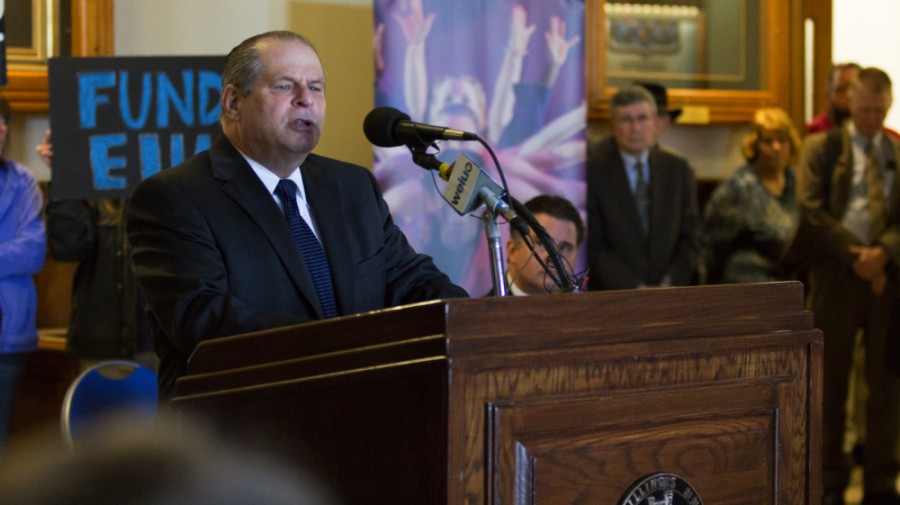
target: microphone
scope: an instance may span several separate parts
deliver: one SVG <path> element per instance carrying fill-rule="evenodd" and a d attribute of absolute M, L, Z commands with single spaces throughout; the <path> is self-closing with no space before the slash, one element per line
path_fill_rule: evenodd
<path fill-rule="evenodd" d="M 364 121 L 363 127 L 366 138 L 373 144 L 380 147 L 394 147 L 404 145 L 414 149 L 419 148 L 426 148 L 437 140 L 479 140 L 478 135 L 463 131 L 411 121 L 407 114 L 391 107 L 377 107 L 368 113 Z"/>
<path fill-rule="evenodd" d="M 442 179 L 448 182 L 443 195 L 444 199 L 461 215 L 465 215 L 475 210 L 483 203 L 496 215 L 501 215 L 524 237 L 530 236 L 530 228 L 534 230 L 539 240 L 550 254 L 551 262 L 558 273 L 559 279 L 549 275 L 566 292 L 578 292 L 578 285 L 568 273 L 562 258 L 552 238 L 540 223 L 525 206 L 513 198 L 508 197 L 515 210 L 497 194 L 504 191 L 486 172 L 464 154 L 460 153 L 457 159 L 452 165 L 440 161 L 433 155 L 423 151 L 411 150 L 414 163 L 426 169 L 437 171 Z M 549 268 L 538 258 L 544 268 Z"/>
<path fill-rule="evenodd" d="M 474 211 L 484 204 L 495 214 L 503 216 L 523 237 L 529 235 L 530 231 L 527 223 L 498 195 L 503 193 L 502 187 L 496 182 L 481 168 L 464 154 L 461 153 L 453 164 L 442 163 L 434 156 L 429 154 L 413 153 L 414 162 L 427 169 L 436 170 L 442 179 L 448 182 L 443 194 L 444 199 L 461 215 L 466 215 Z"/>
<path fill-rule="evenodd" d="M 514 199 L 511 200 L 518 213 L 497 195 L 503 193 L 502 187 L 462 152 L 452 165 L 441 162 L 431 154 L 414 153 L 413 158 L 416 163 L 426 168 L 437 170 L 443 180 L 448 182 L 443 195 L 444 199 L 461 215 L 465 215 L 477 209 L 483 203 L 496 215 L 501 215 L 524 237 L 530 236 L 530 227 L 534 229 L 540 241 L 544 244 L 559 275 L 559 280 L 554 279 L 565 292 L 577 291 L 577 285 L 573 285 L 559 252 L 552 238 L 526 207 Z"/>

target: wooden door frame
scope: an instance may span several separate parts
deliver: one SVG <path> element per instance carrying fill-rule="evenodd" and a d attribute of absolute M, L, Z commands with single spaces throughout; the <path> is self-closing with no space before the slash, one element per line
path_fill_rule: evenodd
<path fill-rule="evenodd" d="M 830 78 L 830 72 L 832 64 L 832 30 L 833 0 L 803 0 L 803 18 L 812 20 L 815 30 L 812 52 L 813 60 L 813 115 L 817 114 L 826 108 L 828 100 L 827 84 Z"/>

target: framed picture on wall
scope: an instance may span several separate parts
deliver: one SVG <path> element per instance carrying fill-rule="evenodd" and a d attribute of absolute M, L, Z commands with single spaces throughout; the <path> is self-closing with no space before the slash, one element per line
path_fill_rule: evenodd
<path fill-rule="evenodd" d="M 660 81 L 674 79 L 695 79 L 697 75 L 705 73 L 706 59 L 703 51 L 706 46 L 705 11 L 697 7 L 681 6 L 666 8 L 636 8 L 631 4 L 612 3 L 608 1 L 605 5 L 605 50 L 604 57 L 610 83 L 614 80 L 635 81 Z"/>
<path fill-rule="evenodd" d="M 58 19 L 59 4 L 58 0 L 5 0 L 5 31 L 8 67 L 10 71 L 23 70 L 41 70 L 46 71 L 46 67 L 48 58 L 57 54 L 58 42 Z"/>
<path fill-rule="evenodd" d="M 110 55 L 113 50 L 113 0 L 5 0 L 8 60 L 8 85 L 1 90 L 15 111 L 48 112 L 49 106 L 47 60 L 53 56 L 66 55 L 79 56 Z"/>
<path fill-rule="evenodd" d="M 618 88 L 638 82 L 654 82 L 668 87 L 670 104 L 685 109 L 684 118 L 691 122 L 741 122 L 749 120 L 756 108 L 766 105 L 786 106 L 788 98 L 788 54 L 790 47 L 788 33 L 791 3 L 780 0 L 587 0 L 586 21 L 589 114 L 596 119 L 608 117 L 608 101 Z"/>

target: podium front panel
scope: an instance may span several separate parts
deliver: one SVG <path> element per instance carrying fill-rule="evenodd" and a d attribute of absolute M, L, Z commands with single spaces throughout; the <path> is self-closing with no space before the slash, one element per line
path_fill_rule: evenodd
<path fill-rule="evenodd" d="M 563 505 L 576 503 L 641 505 L 642 479 L 658 475 L 653 483 L 689 493 L 686 503 L 804 505 L 820 501 L 822 337 L 803 305 L 803 286 L 798 283 L 767 284 L 644 290 L 519 298 L 439 301 L 205 342 L 195 352 L 187 376 L 179 380 L 174 405 L 180 411 L 201 413 L 219 421 L 221 428 L 248 440 L 265 439 L 267 447 L 316 470 L 348 505 L 505 504 Z"/>

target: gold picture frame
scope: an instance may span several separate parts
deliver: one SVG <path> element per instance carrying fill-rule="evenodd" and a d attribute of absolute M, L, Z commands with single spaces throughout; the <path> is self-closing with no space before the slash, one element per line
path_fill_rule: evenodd
<path fill-rule="evenodd" d="M 649 4 L 643 4 L 648 8 L 635 8 L 635 4 L 619 4 L 607 2 L 604 6 L 605 29 L 606 34 L 604 58 L 608 82 L 618 81 L 626 83 L 634 81 L 657 82 L 664 80 L 677 79 L 683 82 L 704 78 L 707 73 L 706 42 L 706 12 L 694 6 L 673 6 L 665 8 L 650 8 Z"/>
<path fill-rule="evenodd" d="M 46 71 L 47 59 L 58 54 L 58 29 L 59 23 L 58 0 L 6 0 L 6 26 L 8 35 L 11 27 L 21 30 L 19 40 L 14 41 L 8 38 L 6 50 L 8 71 Z M 10 19 L 9 15 L 22 14 L 25 19 Z M 13 4 L 27 4 L 17 6 Z"/>
<path fill-rule="evenodd" d="M 750 120 L 755 110 L 764 106 L 777 106 L 789 109 L 791 94 L 789 81 L 788 54 L 794 51 L 791 38 L 792 2 L 780 0 L 762 0 L 709 3 L 696 0 L 685 0 L 684 4 L 728 5 L 739 11 L 726 20 L 707 17 L 704 13 L 680 15 L 681 23 L 692 28 L 690 40 L 682 34 L 682 52 L 687 48 L 697 54 L 679 54 L 687 63 L 674 70 L 660 66 L 658 70 L 648 67 L 642 68 L 634 64 L 642 55 L 632 49 L 632 67 L 607 67 L 616 60 L 608 58 L 615 20 L 639 18 L 644 22 L 662 18 L 654 14 L 625 15 L 607 8 L 607 3 L 624 3 L 611 0 L 586 0 L 587 84 L 589 115 L 592 119 L 608 119 L 610 99 L 620 86 L 643 81 L 656 82 L 667 86 L 670 106 L 685 109 L 679 122 L 700 123 L 742 123 Z M 734 71 L 719 72 L 711 65 L 713 44 L 722 44 L 722 38 L 713 35 L 712 30 L 734 32 L 734 48 L 725 55 L 735 61 Z M 646 0 L 645 4 L 668 6 L 680 2 Z M 656 60 L 668 64 L 673 57 L 661 54 Z M 641 2 L 627 2 L 629 8 L 635 8 Z M 610 18 L 611 11 L 619 18 Z"/>
<path fill-rule="evenodd" d="M 66 0 L 63 4 L 70 4 L 71 34 L 71 56 L 96 56 L 111 55 L 114 49 L 113 30 L 113 0 Z M 46 59 L 52 56 L 51 45 L 44 45 L 45 52 L 40 54 L 40 49 L 33 46 L 25 52 L 32 56 L 32 61 L 10 64 L 8 70 L 8 85 L 2 91 L 14 111 L 35 112 L 47 112 L 49 108 L 48 80 Z M 56 12 L 54 16 L 38 17 L 44 21 L 39 32 L 57 34 L 62 32 L 58 28 L 61 10 L 57 8 L 53 11 L 48 10 L 43 12 Z M 30 0 L 34 2 L 53 2 L 56 8 L 58 0 Z"/>

